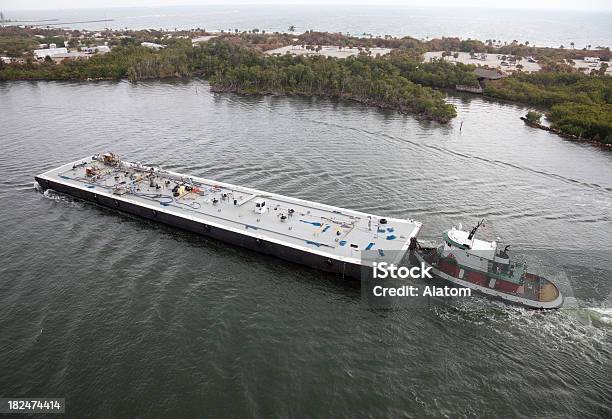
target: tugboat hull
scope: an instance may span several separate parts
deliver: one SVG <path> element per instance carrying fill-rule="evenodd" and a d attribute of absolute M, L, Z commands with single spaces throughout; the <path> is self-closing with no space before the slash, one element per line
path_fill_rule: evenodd
<path fill-rule="evenodd" d="M 413 252 L 418 260 L 432 267 L 433 274 L 454 284 L 472 289 L 486 295 L 515 304 L 537 309 L 557 309 L 563 304 L 563 297 L 555 285 L 547 279 L 529 273 L 525 273 L 525 283 L 520 285 L 498 279 L 485 273 L 460 266 L 447 259 L 438 258 L 436 248 L 423 248 Z"/>

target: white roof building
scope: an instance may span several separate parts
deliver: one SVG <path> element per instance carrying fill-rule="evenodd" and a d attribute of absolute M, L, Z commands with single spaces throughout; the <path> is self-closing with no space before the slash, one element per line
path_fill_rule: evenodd
<path fill-rule="evenodd" d="M 165 47 L 166 46 L 155 43 L 147 42 L 142 42 L 141 45 L 145 47 L 153 49 L 158 50 Z"/>
<path fill-rule="evenodd" d="M 110 47 L 105 45 L 101 45 L 103 46 L 82 47 L 81 50 L 82 52 L 90 54 L 96 54 L 94 53 L 104 54 L 110 52 Z"/>
<path fill-rule="evenodd" d="M 56 62 L 60 62 L 66 59 L 74 60 L 79 59 L 87 59 L 91 56 L 87 54 L 82 52 L 70 52 L 66 53 L 58 54 L 51 56 L 52 60 Z"/>
<path fill-rule="evenodd" d="M 38 49 L 34 50 L 33 53 L 36 58 L 45 58 L 46 56 L 50 56 L 51 58 L 56 55 L 61 54 L 67 54 L 68 52 L 67 48 L 63 47 L 59 48 Z"/>
<path fill-rule="evenodd" d="M 218 37 L 214 35 L 209 35 L 211 36 L 203 36 L 197 37 L 192 39 L 192 44 L 207 42 L 212 39 Z"/>

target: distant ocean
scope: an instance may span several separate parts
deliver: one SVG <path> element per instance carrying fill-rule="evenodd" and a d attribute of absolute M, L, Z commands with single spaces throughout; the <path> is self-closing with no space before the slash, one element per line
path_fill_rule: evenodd
<path fill-rule="evenodd" d="M 461 8 L 463 9 L 404 6 L 296 5 L 291 6 L 273 5 L 213 5 L 207 6 L 117 8 L 29 11 L 4 11 L 11 20 L 28 20 L 59 19 L 51 23 L 65 23 L 58 26 L 87 29 L 120 28 L 140 29 L 144 28 L 185 29 L 200 27 L 211 31 L 235 29 L 244 30 L 257 29 L 269 31 L 286 31 L 290 25 L 294 25 L 297 33 L 308 30 L 337 31 L 358 35 L 365 33 L 376 35 L 410 36 L 423 39 L 445 36 L 456 36 L 481 40 L 494 39 L 509 42 L 516 40 L 540 46 L 564 46 L 569 48 L 572 41 L 576 48 L 612 45 L 612 12 L 565 12 Z M 109 22 L 77 23 L 66 23 L 98 20 L 115 19 Z"/>

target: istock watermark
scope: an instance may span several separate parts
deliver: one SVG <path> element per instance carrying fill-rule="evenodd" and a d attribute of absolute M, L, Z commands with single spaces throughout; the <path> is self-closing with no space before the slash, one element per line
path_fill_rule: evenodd
<path fill-rule="evenodd" d="M 430 272 L 432 268 L 431 266 L 426 266 L 424 262 L 420 262 L 420 266 L 398 266 L 394 264 L 383 261 L 383 262 L 372 262 L 373 278 L 388 279 L 402 279 L 411 278 L 432 279 L 433 277 Z"/>
<path fill-rule="evenodd" d="M 383 252 L 362 252 L 362 263 L 361 288 L 363 301 L 370 306 L 384 308 L 395 307 L 418 308 L 425 306 L 447 304 L 454 299 L 472 297 L 472 288 L 458 287 L 443 280 L 437 279 L 432 271 L 433 267 L 417 260 L 409 253 L 385 251 Z"/>

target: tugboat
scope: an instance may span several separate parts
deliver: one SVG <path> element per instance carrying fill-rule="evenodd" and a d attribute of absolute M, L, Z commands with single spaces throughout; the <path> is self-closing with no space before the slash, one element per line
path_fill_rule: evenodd
<path fill-rule="evenodd" d="M 481 240 L 475 238 L 476 233 L 483 224 L 483 219 L 468 232 L 454 227 L 443 234 L 443 243 L 435 247 L 423 247 L 413 238 L 411 244 L 411 248 L 418 260 L 432 267 L 432 272 L 437 276 L 463 287 L 467 287 L 486 295 L 530 308 L 543 309 L 550 309 L 559 308 L 563 303 L 563 296 L 555 284 L 544 278 L 526 271 L 526 264 L 521 264 L 511 261 L 508 252 L 509 245 L 502 249 L 498 249 L 498 243 Z"/>

